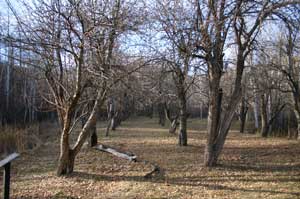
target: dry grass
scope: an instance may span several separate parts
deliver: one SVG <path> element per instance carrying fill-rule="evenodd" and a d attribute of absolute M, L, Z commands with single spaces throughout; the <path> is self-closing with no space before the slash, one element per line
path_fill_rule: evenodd
<path fill-rule="evenodd" d="M 19 128 L 11 126 L 7 126 L 0 128 L 0 159 L 4 157 L 13 152 L 23 152 L 27 150 L 33 149 L 42 143 L 40 143 L 39 132 L 40 124 L 33 124 L 29 126 L 24 128 Z"/>
<path fill-rule="evenodd" d="M 58 141 L 55 136 L 49 137 L 47 142 L 37 150 L 23 154 L 13 165 L 12 198 L 100 198 L 122 198 L 187 198 L 241 198 L 245 199 L 260 198 L 300 198 L 300 145 L 299 141 L 276 138 L 262 139 L 255 135 L 241 135 L 234 131 L 230 133 L 223 153 L 220 159 L 220 166 L 209 170 L 202 166 L 205 139 L 204 122 L 193 120 L 189 122 L 189 147 L 177 147 L 177 138 L 168 134 L 167 127 L 161 129 L 154 120 L 139 118 L 124 123 L 117 131 L 111 133 L 109 138 L 103 137 L 104 128 L 100 124 L 98 129 L 101 143 L 124 149 L 133 152 L 141 159 L 154 162 L 164 169 L 165 175 L 156 177 L 152 179 L 144 179 L 144 175 L 152 169 L 148 166 L 141 163 L 130 162 L 114 157 L 109 154 L 93 150 L 88 148 L 84 148 L 77 159 L 75 168 L 76 172 L 71 176 L 59 178 L 55 176 L 55 170 L 59 148 Z"/>

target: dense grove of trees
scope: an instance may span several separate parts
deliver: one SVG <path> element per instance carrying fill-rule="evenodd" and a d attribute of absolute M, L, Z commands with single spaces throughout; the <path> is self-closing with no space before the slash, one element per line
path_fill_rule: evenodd
<path fill-rule="evenodd" d="M 207 137 L 204 164 L 209 167 L 216 165 L 226 140 L 232 121 L 240 120 L 240 133 L 245 133 L 247 123 L 253 124 L 253 132 L 261 133 L 264 138 L 273 135 L 289 136 L 291 138 L 300 138 L 300 57 L 299 50 L 300 0 L 268 0 L 264 1 L 246 0 L 188 0 L 184 1 L 168 0 L 147 1 L 115 0 L 86 1 L 74 0 L 39 0 L 34 3 L 23 1 L 16 5 L 7 0 L 7 12 L 10 18 L 5 18 L 5 13 L 1 13 L 1 38 L 0 93 L 1 125 L 23 123 L 24 124 L 55 116 L 60 126 L 61 144 L 59 163 L 57 174 L 62 175 L 73 172 L 75 158 L 85 141 L 91 137 L 92 146 L 97 143 L 96 128 L 97 120 L 107 121 L 106 136 L 131 116 L 141 115 L 151 117 L 157 116 L 160 125 L 170 124 L 170 133 L 175 134 L 178 130 L 178 143 L 181 147 L 188 145 L 187 121 L 189 117 L 207 118 Z M 75 143 L 71 143 L 71 135 L 76 128 L 81 128 Z"/>

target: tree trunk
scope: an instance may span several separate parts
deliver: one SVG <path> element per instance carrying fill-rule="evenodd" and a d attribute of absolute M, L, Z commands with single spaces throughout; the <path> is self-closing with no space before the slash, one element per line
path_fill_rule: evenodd
<path fill-rule="evenodd" d="M 109 136 L 109 132 L 115 121 L 114 122 L 115 112 L 115 102 L 113 98 L 112 97 L 108 99 L 107 109 L 108 115 L 108 122 L 105 135 L 107 137 Z"/>
<path fill-rule="evenodd" d="M 171 134 L 175 134 L 178 124 L 179 126 L 178 119 L 178 115 L 177 115 L 173 118 L 171 115 L 170 109 L 168 107 L 166 102 L 165 101 L 164 106 L 165 117 L 171 124 L 171 125 L 169 129 L 169 133 Z"/>
<path fill-rule="evenodd" d="M 261 97 L 261 135 L 262 137 L 266 137 L 268 136 L 269 128 L 268 121 L 267 104 L 267 100 L 263 94 Z"/>
<path fill-rule="evenodd" d="M 300 139 L 300 112 L 296 110 L 294 110 L 295 116 L 296 114 L 297 124 L 297 131 L 295 137 L 296 139 Z"/>
<path fill-rule="evenodd" d="M 69 174 L 73 172 L 75 159 L 75 155 L 71 149 L 69 147 L 69 137 L 68 126 L 66 129 L 66 126 L 63 130 L 61 137 L 60 148 L 60 154 L 57 172 L 58 177 L 59 176 Z"/>
<path fill-rule="evenodd" d="M 240 132 L 240 133 L 244 133 L 245 131 L 246 118 L 247 112 L 245 114 L 241 116 Z"/>
<path fill-rule="evenodd" d="M 111 127 L 112 121 L 113 118 L 110 118 L 107 125 L 105 136 L 108 137 L 109 136 L 109 132 Z"/>
<path fill-rule="evenodd" d="M 97 122 L 95 122 L 95 123 L 91 125 L 90 132 L 90 139 L 88 143 L 90 146 L 91 147 L 95 146 L 96 145 L 97 145 L 98 138 L 97 135 Z M 88 118 L 87 117 L 83 117 L 81 120 L 81 126 L 82 124 L 81 128 L 84 128 L 84 126 L 86 123 Z M 90 103 L 89 106 L 89 110 L 92 111 L 92 110 L 93 106 L 92 108 Z M 94 101 L 93 103 L 95 103 Z"/>
<path fill-rule="evenodd" d="M 179 124 L 177 120 L 178 120 L 176 116 L 175 120 L 174 118 L 169 129 L 169 133 L 174 134 L 175 134 L 178 124 Z"/>
<path fill-rule="evenodd" d="M 161 103 L 159 103 L 157 107 L 158 111 L 159 123 L 161 126 L 165 126 L 165 119 L 166 121 L 164 110 L 164 105 Z"/>
<path fill-rule="evenodd" d="M 98 139 L 97 134 L 97 130 L 96 125 L 97 127 L 96 123 L 92 125 L 91 130 L 91 131 L 90 146 L 93 147 L 97 145 Z"/>
<path fill-rule="evenodd" d="M 258 98 L 256 95 L 254 98 L 254 104 L 253 109 L 254 113 L 255 125 L 256 130 L 259 129 L 259 105 Z"/>
<path fill-rule="evenodd" d="M 178 144 L 181 146 L 187 146 L 187 119 L 186 104 L 186 100 L 184 92 L 184 90 L 183 89 L 180 93 L 179 91 L 180 95 L 179 97 L 180 103 L 180 107 L 179 124 L 179 137 Z"/>
<path fill-rule="evenodd" d="M 62 114 L 60 115 L 64 115 L 63 126 L 60 143 L 60 154 L 58 166 L 57 171 L 57 175 L 59 176 L 69 174 L 73 172 L 74 168 L 75 157 L 79 152 L 84 143 L 89 136 L 91 136 L 90 132 L 92 127 L 96 125 L 96 114 L 100 106 L 104 103 L 104 100 L 106 93 L 105 85 L 104 87 L 101 91 L 98 91 L 97 97 L 94 104 L 91 112 L 81 131 L 73 148 L 70 148 L 69 141 L 69 136 L 71 125 L 71 119 L 73 115 L 75 110 L 74 108 L 75 104 L 74 104 L 68 108 L 66 114 Z"/>
<path fill-rule="evenodd" d="M 72 150 L 67 150 L 62 153 L 61 154 L 59 161 L 58 169 L 57 171 L 57 175 L 60 176 L 70 174 L 73 172 L 74 168 L 75 159 L 75 155 L 74 155 Z"/>
<path fill-rule="evenodd" d="M 112 121 L 111 127 L 112 131 L 115 131 L 118 126 L 120 126 L 123 119 L 121 118 L 123 118 L 123 114 L 121 110 L 120 112 L 115 112 L 117 113 L 113 116 Z"/>
<path fill-rule="evenodd" d="M 229 101 L 228 105 L 224 109 L 223 113 L 221 116 L 222 108 L 221 110 L 222 98 L 222 91 L 220 88 L 220 83 L 222 72 L 223 64 L 222 57 L 216 56 L 220 59 L 213 58 L 215 59 L 210 60 L 209 71 L 209 106 L 208 129 L 208 134 L 204 157 L 204 165 L 210 167 L 215 166 L 223 148 L 227 136 L 236 110 L 236 105 L 240 102 L 242 95 L 242 78 L 244 67 L 244 60 L 243 49 L 239 49 L 237 59 L 236 76 L 234 84 L 234 89 Z"/>
<path fill-rule="evenodd" d="M 246 120 L 248 110 L 248 106 L 247 108 L 246 103 L 244 99 L 243 99 L 241 103 L 240 119 L 240 133 L 244 133 L 245 126 Z"/>
<path fill-rule="evenodd" d="M 222 96 L 222 89 L 218 89 L 217 85 L 212 85 L 214 89 L 211 89 L 209 100 L 208 124 L 208 132 L 207 143 L 205 148 L 204 161 L 204 165 L 210 167 L 216 165 L 217 159 L 216 153 L 217 149 L 215 143 L 215 141 L 218 135 L 218 129 L 221 112 Z"/>

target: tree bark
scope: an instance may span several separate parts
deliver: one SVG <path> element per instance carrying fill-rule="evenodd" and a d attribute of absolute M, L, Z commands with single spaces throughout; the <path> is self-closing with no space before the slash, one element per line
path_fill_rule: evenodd
<path fill-rule="evenodd" d="M 64 121 L 64 127 L 61 135 L 60 146 L 60 153 L 58 166 L 57 171 L 57 175 L 59 176 L 69 174 L 73 172 L 74 166 L 75 156 L 72 150 L 70 149 L 69 144 L 69 136 L 70 124 L 70 120 L 67 115 Z"/>
<path fill-rule="evenodd" d="M 216 165 L 217 159 L 216 153 L 217 149 L 216 148 L 215 141 L 218 135 L 218 129 L 221 112 L 222 96 L 222 89 L 218 89 L 216 93 L 217 88 L 214 84 L 214 89 L 211 90 L 209 102 L 208 123 L 208 132 L 207 143 L 205 148 L 204 161 L 205 166 L 209 166 L 208 167 Z"/>
<path fill-rule="evenodd" d="M 179 123 L 178 122 L 177 116 L 175 119 L 174 118 L 169 129 L 169 133 L 171 134 L 175 134 L 176 132 L 177 127 Z"/>
<path fill-rule="evenodd" d="M 96 125 L 97 127 L 96 123 L 97 125 L 96 121 L 95 124 L 92 125 L 91 130 L 91 131 L 90 146 L 92 147 L 96 146 L 98 141 L 97 130 Z"/>
<path fill-rule="evenodd" d="M 258 100 L 259 100 L 257 96 L 254 96 L 254 104 L 253 109 L 254 113 L 255 125 L 256 130 L 255 128 L 256 132 L 259 128 L 259 104 Z"/>
<path fill-rule="evenodd" d="M 267 100 L 263 94 L 261 97 L 261 135 L 262 137 L 266 137 L 268 136 L 269 128 L 268 122 L 267 105 Z"/>
<path fill-rule="evenodd" d="M 75 110 L 74 107 L 76 104 L 74 103 L 69 107 L 64 115 L 63 126 L 62 135 L 61 133 L 60 150 L 60 154 L 57 171 L 57 175 L 59 176 L 69 174 L 73 172 L 74 168 L 74 164 L 76 155 L 78 154 L 82 146 L 88 137 L 91 136 L 90 132 L 92 127 L 97 124 L 96 123 L 96 118 L 97 114 L 96 114 L 100 106 L 103 104 L 106 93 L 106 88 L 103 88 L 101 92 L 99 90 L 97 96 L 97 97 L 94 104 L 90 114 L 79 135 L 75 144 L 73 148 L 70 148 L 69 139 L 69 135 L 71 127 L 71 119 L 73 115 Z"/>
<path fill-rule="evenodd" d="M 171 123 L 169 130 L 170 135 L 171 134 L 175 134 L 178 124 L 179 126 L 178 119 L 178 115 L 177 115 L 173 118 L 171 115 L 170 109 L 168 107 L 166 103 L 164 103 L 165 118 Z"/>
<path fill-rule="evenodd" d="M 240 119 L 241 120 L 240 127 L 240 133 L 244 133 L 246 120 L 248 110 L 248 106 L 246 106 L 246 103 L 244 98 L 241 103 Z"/>
<path fill-rule="evenodd" d="M 97 145 L 98 140 L 97 131 L 97 122 L 95 122 L 95 123 L 91 125 L 90 132 L 90 139 L 88 143 L 90 147 L 92 147 L 96 145 Z M 84 128 L 85 123 L 86 123 L 88 118 L 84 117 L 81 120 L 81 124 L 82 124 L 81 128 Z M 92 104 L 89 104 L 88 107 L 89 107 L 89 111 L 92 111 Z M 95 103 L 94 100 L 93 103 Z"/>
<path fill-rule="evenodd" d="M 244 68 L 244 61 L 243 50 L 239 49 L 237 60 L 236 76 L 234 84 L 234 89 L 229 101 L 228 105 L 224 108 L 223 115 L 221 107 L 222 99 L 222 90 L 220 90 L 220 83 L 222 72 L 223 64 L 222 59 L 218 55 L 219 60 L 214 59 L 210 62 L 209 71 L 209 81 L 210 85 L 209 89 L 209 106 L 208 129 L 208 134 L 204 157 L 204 165 L 209 167 L 216 166 L 218 158 L 221 153 L 233 119 L 235 112 L 236 108 L 236 104 L 240 103 L 241 98 L 242 94 L 242 76 Z"/>
<path fill-rule="evenodd" d="M 165 126 L 165 119 L 166 121 L 164 110 L 164 105 L 161 103 L 159 103 L 157 107 L 159 120 L 159 124 L 162 126 Z"/>
<path fill-rule="evenodd" d="M 111 127 L 112 131 L 115 131 L 117 127 L 121 125 L 123 115 L 121 110 L 120 112 L 115 112 L 117 113 L 113 116 L 112 121 Z"/>
<path fill-rule="evenodd" d="M 294 110 L 295 116 L 296 114 L 297 124 L 297 131 L 295 137 L 296 139 L 300 140 L 300 112 L 299 112 L 296 110 Z"/>
<path fill-rule="evenodd" d="M 178 144 L 181 146 L 187 146 L 187 121 L 186 110 L 184 109 L 183 108 L 180 112 L 180 116 L 179 133 L 179 140 Z"/>
<path fill-rule="evenodd" d="M 109 136 L 109 132 L 113 125 L 115 121 L 114 122 L 115 112 L 115 103 L 113 98 L 109 98 L 108 101 L 107 109 L 108 115 L 108 122 L 105 135 L 107 137 Z"/>
<path fill-rule="evenodd" d="M 300 101 L 299 74 L 300 74 L 299 67 L 295 67 L 294 58 L 294 52 L 295 44 L 292 31 L 293 31 L 292 27 L 288 26 L 287 26 L 289 31 L 288 34 L 288 42 L 286 46 L 286 51 L 288 58 L 288 67 L 289 65 L 288 73 L 286 73 L 287 76 L 290 82 L 290 86 L 293 91 L 294 108 L 294 112 L 296 116 L 297 120 L 297 130 L 295 138 L 298 139 L 300 139 L 300 107 L 299 105 Z"/>
<path fill-rule="evenodd" d="M 183 87 L 181 91 L 179 91 L 180 110 L 179 121 L 179 137 L 178 144 L 181 146 L 187 146 L 188 139 L 187 136 L 187 117 L 186 102 L 186 98 L 184 89 Z"/>

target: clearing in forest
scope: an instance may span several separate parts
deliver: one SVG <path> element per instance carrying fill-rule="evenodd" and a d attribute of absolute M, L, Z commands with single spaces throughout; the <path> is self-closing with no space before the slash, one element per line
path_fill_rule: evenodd
<path fill-rule="evenodd" d="M 300 198 L 300 142 L 283 138 L 272 138 L 264 139 L 252 134 L 240 134 L 232 129 L 230 133 L 223 152 L 219 162 L 219 166 L 210 170 L 202 166 L 204 149 L 206 139 L 205 126 L 202 121 L 193 119 L 188 122 L 189 129 L 188 134 L 188 147 L 178 147 L 177 142 L 177 137 L 168 133 L 167 127 L 163 128 L 158 125 L 156 119 L 142 118 L 136 118 L 124 122 L 120 128 L 111 132 L 110 137 L 104 137 L 104 125 L 98 124 L 99 143 L 111 146 L 136 154 L 138 158 L 152 162 L 160 166 L 164 172 L 151 178 L 144 178 L 144 175 L 151 171 L 151 167 L 145 164 L 132 162 L 86 147 L 81 151 L 76 161 L 74 174 L 67 177 L 57 177 L 55 172 L 59 150 L 57 131 L 53 129 L 46 142 L 37 149 L 22 154 L 21 158 L 15 161 L 12 166 L 13 173 L 12 182 L 12 198 L 100 198 L 189 198 L 241 198 L 245 199 L 249 198 Z M 50 131 L 48 127 L 45 131 Z"/>

